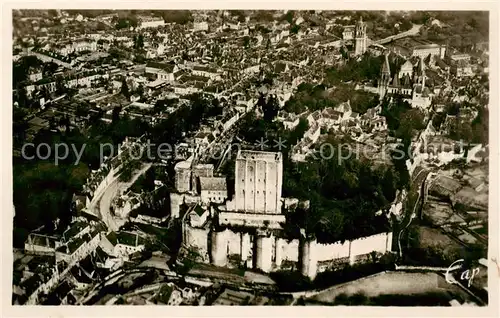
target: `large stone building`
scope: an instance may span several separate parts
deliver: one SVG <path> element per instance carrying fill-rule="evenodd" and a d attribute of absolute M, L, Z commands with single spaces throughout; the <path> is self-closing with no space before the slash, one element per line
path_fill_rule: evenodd
<path fill-rule="evenodd" d="M 283 164 L 281 153 L 264 152 L 254 151 L 239 151 L 236 158 L 235 179 L 235 195 L 236 211 L 243 211 L 253 213 L 262 213 L 277 214 L 281 212 L 280 199 L 281 201 L 282 175 Z"/>
<path fill-rule="evenodd" d="M 281 269 L 296 269 L 312 279 L 320 272 L 324 271 L 340 263 L 353 263 L 369 258 L 369 254 L 373 252 L 381 254 L 391 251 L 392 241 L 392 233 L 381 233 L 351 241 L 339 242 L 332 244 L 323 244 L 303 236 L 299 239 L 286 237 L 282 227 L 286 222 L 286 214 L 282 212 L 292 207 L 302 206 L 307 210 L 308 204 L 295 199 L 281 198 L 283 160 L 281 152 L 238 151 L 235 166 L 235 189 L 231 198 L 223 188 L 226 184 L 222 177 L 206 176 L 199 176 L 201 193 L 194 190 L 188 183 L 195 171 L 201 169 L 195 169 L 184 163 L 176 166 L 176 183 L 184 193 L 173 193 L 171 197 L 173 217 L 182 217 L 183 247 L 189 250 L 195 250 L 199 261 L 223 267 L 238 267 L 253 268 L 266 272 L 270 272 Z M 178 207 L 187 205 L 187 211 Z"/>
<path fill-rule="evenodd" d="M 422 58 L 427 58 L 429 55 L 434 56 L 439 56 L 442 60 L 445 56 L 446 51 L 446 47 L 436 44 L 427 44 L 423 45 L 415 46 L 412 50 L 412 56 L 416 56 Z"/>
<path fill-rule="evenodd" d="M 149 61 L 146 65 L 145 71 L 146 75 L 149 75 L 156 76 L 156 79 L 173 82 L 175 80 L 175 76 L 174 73 L 178 72 L 179 69 L 177 65 L 169 63 L 164 63 Z"/>
<path fill-rule="evenodd" d="M 154 17 L 144 16 L 139 18 L 139 22 L 138 29 L 155 28 L 161 27 L 165 25 L 165 20 L 164 22 L 163 18 L 158 17 Z"/>
<path fill-rule="evenodd" d="M 176 164 L 174 168 L 175 172 L 175 186 L 178 192 L 183 193 L 187 192 L 191 190 L 191 162 L 187 161 L 180 161 L 180 162 Z"/>

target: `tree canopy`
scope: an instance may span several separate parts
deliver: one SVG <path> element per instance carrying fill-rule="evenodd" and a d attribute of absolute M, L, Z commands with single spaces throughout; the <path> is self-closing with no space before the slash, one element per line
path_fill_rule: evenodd
<path fill-rule="evenodd" d="M 153 12 L 157 15 L 162 17 L 166 23 L 170 23 L 185 24 L 193 21 L 194 19 L 191 12 L 188 10 L 156 10 Z"/>
<path fill-rule="evenodd" d="M 80 190 L 86 180 L 89 171 L 85 164 L 81 163 L 77 166 L 71 165 L 55 165 L 50 162 L 26 162 L 22 164 L 14 165 L 14 178 L 13 182 L 14 196 L 13 200 L 16 211 L 14 221 L 14 246 L 23 246 L 26 236 L 33 230 L 44 225 L 48 233 L 54 229 L 54 221 L 59 220 L 61 228 L 70 223 L 72 215 L 71 210 L 71 201 L 73 193 Z"/>
<path fill-rule="evenodd" d="M 352 158 L 348 160 L 338 160 L 341 141 L 332 136 L 327 142 L 332 145 L 333 153 L 320 148 L 303 163 L 292 162 L 289 156 L 290 149 L 304 134 L 308 127 L 308 123 L 305 118 L 301 119 L 296 127 L 291 130 L 287 130 L 277 122 L 269 122 L 250 113 L 243 118 L 237 137 L 252 144 L 262 139 L 268 141 L 267 151 L 282 151 L 284 160 L 283 169 L 283 186 L 282 193 L 283 197 L 292 197 L 311 201 L 311 209 L 307 211 L 302 210 L 288 211 L 287 222 L 285 229 L 289 237 L 298 237 L 300 228 L 305 228 L 309 234 L 316 236 L 319 241 L 332 243 L 339 240 L 355 238 L 380 232 L 386 230 L 388 224 L 385 216 L 376 216 L 375 212 L 386 207 L 395 197 L 395 192 L 400 182 L 400 176 L 398 172 L 389 167 L 373 168 L 370 163 Z M 280 139 L 284 141 L 286 147 L 280 149 L 272 142 Z"/>
<path fill-rule="evenodd" d="M 324 85 L 314 85 L 306 83 L 302 83 L 298 87 L 295 93 L 285 104 L 284 110 L 288 112 L 299 114 L 308 110 L 312 112 L 330 107 L 335 107 L 345 102 L 349 101 L 352 109 L 352 111 L 362 114 L 366 112 L 369 108 L 373 108 L 379 104 L 379 100 L 378 95 L 368 92 L 360 90 L 355 90 L 353 85 L 342 83 L 338 83 L 331 89 L 327 90 Z"/>
<path fill-rule="evenodd" d="M 410 19 L 421 24 L 425 24 L 420 33 L 421 38 L 432 41 L 439 44 L 447 44 L 462 51 L 469 51 L 474 44 L 484 41 L 488 41 L 489 37 L 489 17 L 487 11 L 437 11 L 421 12 L 419 11 L 411 14 Z M 440 25 L 430 24 L 436 18 L 440 23 Z"/>
<path fill-rule="evenodd" d="M 388 229 L 388 223 L 385 216 L 376 216 L 375 212 L 385 207 L 395 197 L 396 179 L 390 167 L 384 168 L 372 168 L 368 162 L 362 162 L 352 158 L 338 163 L 338 153 L 330 159 L 321 158 L 321 154 L 315 153 L 316 159 L 311 156 L 306 163 L 294 163 L 287 161 L 284 168 L 283 187 L 283 196 L 310 200 L 311 204 L 310 210 L 306 211 L 298 209 L 290 213 L 286 227 L 289 234 L 296 237 L 300 228 L 305 228 L 307 233 L 312 234 L 322 243 L 332 243 L 340 240 L 353 239 L 382 232 Z"/>

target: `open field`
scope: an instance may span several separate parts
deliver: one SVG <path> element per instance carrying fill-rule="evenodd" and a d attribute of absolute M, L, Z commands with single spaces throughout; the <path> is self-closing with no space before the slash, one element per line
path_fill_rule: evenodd
<path fill-rule="evenodd" d="M 450 292 L 455 295 L 459 295 L 462 299 L 470 299 L 467 293 L 455 285 L 448 284 L 443 277 L 436 273 L 420 273 L 398 272 L 387 272 L 375 276 L 359 279 L 355 281 L 340 285 L 329 290 L 322 292 L 311 299 L 322 302 L 333 302 L 337 296 L 343 294 L 350 296 L 361 293 L 368 297 L 376 297 L 382 295 L 392 295 L 396 294 L 407 295 L 414 295 L 441 292 L 446 293 Z"/>

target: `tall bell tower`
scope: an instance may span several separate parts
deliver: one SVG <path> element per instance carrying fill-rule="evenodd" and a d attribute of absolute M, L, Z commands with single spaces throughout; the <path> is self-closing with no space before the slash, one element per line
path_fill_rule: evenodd
<path fill-rule="evenodd" d="M 366 52 L 367 46 L 366 24 L 363 21 L 361 16 L 360 19 L 357 24 L 356 26 L 355 37 L 355 56 L 363 55 Z"/>

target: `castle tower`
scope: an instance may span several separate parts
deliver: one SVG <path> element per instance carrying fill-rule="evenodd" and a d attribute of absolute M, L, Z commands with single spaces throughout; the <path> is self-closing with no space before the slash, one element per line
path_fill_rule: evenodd
<path fill-rule="evenodd" d="M 378 86 L 379 90 L 380 99 L 383 99 L 387 91 L 387 88 L 391 80 L 390 65 L 389 66 L 388 54 L 385 54 L 385 59 L 383 65 L 382 63 L 381 73 Z"/>
<path fill-rule="evenodd" d="M 241 259 L 243 263 L 245 263 L 248 268 L 251 268 L 253 264 L 252 265 L 252 261 L 253 251 L 252 252 L 253 243 L 249 233 L 245 232 L 246 233 L 241 233 Z"/>
<path fill-rule="evenodd" d="M 227 239 L 225 231 L 221 232 L 215 232 L 215 231 L 210 234 L 212 235 L 211 242 L 211 262 L 213 265 L 223 267 L 227 265 L 227 252 L 228 246 Z"/>
<path fill-rule="evenodd" d="M 363 21 L 361 16 L 360 19 L 357 24 L 356 26 L 355 37 L 355 56 L 363 55 L 366 52 L 367 46 L 366 24 Z"/>
<path fill-rule="evenodd" d="M 181 161 L 176 164 L 174 168 L 175 172 L 175 186 L 178 192 L 182 193 L 187 192 L 191 190 L 191 162 L 185 161 Z"/>
<path fill-rule="evenodd" d="M 281 214 L 281 209 L 280 200 L 281 200 L 283 160 L 281 152 L 269 152 L 241 150 L 237 153 L 235 172 L 235 188 L 236 210 L 251 213 L 276 214 Z"/>
<path fill-rule="evenodd" d="M 258 233 L 256 239 L 256 256 L 255 258 L 256 262 L 255 267 L 267 273 L 272 270 L 272 256 L 273 244 L 274 238 L 264 233 Z"/>
<path fill-rule="evenodd" d="M 316 278 L 318 267 L 318 262 L 316 252 L 316 243 L 317 243 L 315 239 L 312 240 L 304 238 L 300 244 L 300 250 L 299 254 L 301 258 L 301 272 L 303 276 L 308 277 L 312 280 Z"/>

